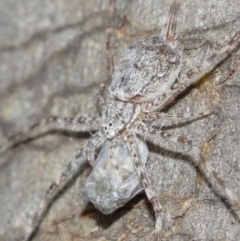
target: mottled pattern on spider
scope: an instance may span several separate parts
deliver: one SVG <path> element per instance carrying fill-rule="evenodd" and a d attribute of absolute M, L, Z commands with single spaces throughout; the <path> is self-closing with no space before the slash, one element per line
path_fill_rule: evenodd
<path fill-rule="evenodd" d="M 162 207 L 152 185 L 145 166 L 148 158 L 148 149 L 145 141 L 155 138 L 166 138 L 172 141 L 188 145 L 192 148 L 191 142 L 186 138 L 173 136 L 152 125 L 155 120 L 164 119 L 172 120 L 181 119 L 196 119 L 212 114 L 208 112 L 195 114 L 190 113 L 171 115 L 163 112 L 177 97 L 192 85 L 197 83 L 199 79 L 213 70 L 216 66 L 227 58 L 239 45 L 239 33 L 230 42 L 216 53 L 206 58 L 200 68 L 182 70 L 183 61 L 182 56 L 183 47 L 177 39 L 177 15 L 179 7 L 179 0 L 173 0 L 170 10 L 168 21 L 160 35 L 146 39 L 141 39 L 131 44 L 122 54 L 115 66 L 109 90 L 110 99 L 107 104 L 101 118 L 76 117 L 70 118 L 50 117 L 9 138 L 5 145 L 1 146 L 1 152 L 15 143 L 35 135 L 40 127 L 44 126 L 78 130 L 89 129 L 97 131 L 87 142 L 75 156 L 61 176 L 48 189 L 46 195 L 26 233 L 23 240 L 29 240 L 33 235 L 51 203 L 56 196 L 78 173 L 83 163 L 87 161 L 92 165 L 93 170 L 86 182 L 84 189 L 85 196 L 100 210 L 105 214 L 109 214 L 125 204 L 140 191 L 144 190 L 155 212 L 155 226 L 154 237 L 160 241 L 162 226 Z M 224 185 L 219 189 L 231 203 Z M 94 153 L 98 153 L 97 160 Z"/>

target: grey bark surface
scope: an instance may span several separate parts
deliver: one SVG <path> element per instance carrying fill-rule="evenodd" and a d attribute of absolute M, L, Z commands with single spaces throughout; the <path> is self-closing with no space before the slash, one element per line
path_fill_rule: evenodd
<path fill-rule="evenodd" d="M 96 94 L 100 85 L 107 77 L 105 46 L 105 37 L 108 15 L 108 0 L 80 0 L 57 1 L 35 0 L 0 0 L 0 142 L 7 136 L 24 127 L 49 115 L 72 116 L 77 113 L 93 116 L 96 114 Z M 191 154 L 183 156 L 182 149 L 160 139 L 157 145 L 148 144 L 151 152 L 147 167 L 156 191 L 164 207 L 164 240 L 220 240 L 235 241 L 240 240 L 240 125 L 239 121 L 240 105 L 240 51 L 219 68 L 220 74 L 208 77 L 188 94 L 182 98 L 170 109 L 170 113 L 182 113 L 188 110 L 197 113 L 201 110 L 206 110 L 220 105 L 224 118 L 215 115 L 168 130 L 177 135 L 189 137 L 200 150 L 205 163 L 210 163 L 222 179 L 225 184 L 239 200 L 233 213 L 194 165 Z M 11 149 L 0 156 L 0 241 L 18 241 L 23 234 L 26 224 L 30 222 L 40 203 L 48 186 L 57 178 L 77 150 L 80 149 L 90 135 L 74 135 L 70 133 L 56 133 L 45 135 Z M 87 167 L 85 171 L 79 174 L 79 178 L 62 193 L 54 202 L 32 241 L 49 240 L 71 240 L 106 241 L 115 240 L 120 241 L 149 240 L 150 234 L 154 226 L 153 212 L 144 194 L 138 196 L 124 207 L 109 216 L 105 216 L 85 202 L 81 189 L 91 168 Z M 240 6 L 238 0 L 229 1 L 225 0 L 197 1 L 186 0 L 182 2 L 179 17 L 179 29 L 182 39 L 186 37 L 207 39 L 213 44 L 225 44 L 240 28 Z M 114 19 L 115 31 L 114 55 L 116 59 L 124 46 L 132 40 L 153 32 L 159 33 L 166 21 L 170 4 L 168 0 L 161 1 L 119 0 L 116 5 L 117 9 Z M 235 73 L 221 85 L 212 84 L 215 79 L 225 80 L 224 71 L 228 71 L 230 63 L 233 63 Z M 199 48 L 202 52 L 195 51 L 196 58 L 199 62 L 206 50 Z M 214 133 L 214 138 L 208 139 Z"/>

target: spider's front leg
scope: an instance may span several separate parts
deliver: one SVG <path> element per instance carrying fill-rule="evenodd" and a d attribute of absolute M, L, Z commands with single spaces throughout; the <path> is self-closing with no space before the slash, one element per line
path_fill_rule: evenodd
<path fill-rule="evenodd" d="M 106 79 L 101 83 L 99 91 L 98 91 L 96 100 L 97 106 L 97 110 L 102 114 L 103 106 L 107 105 L 108 88 L 111 82 L 112 77 L 114 70 L 114 45 L 115 45 L 117 40 L 116 39 L 115 34 L 116 30 L 118 30 L 119 26 L 122 26 L 124 19 L 119 20 L 119 19 L 115 18 L 117 17 L 116 0 L 109 0 L 108 6 L 107 11 L 108 9 L 108 21 L 106 29 L 105 53 L 106 57 L 106 70 L 107 76 L 106 74 Z"/>
<path fill-rule="evenodd" d="M 15 133 L 16 134 L 11 135 L 4 140 L 3 143 L 0 143 L 0 154 L 6 151 L 12 147 L 23 142 L 31 139 L 35 137 L 36 137 L 42 133 L 46 133 L 52 130 L 70 131 L 79 132 L 88 131 L 86 132 L 96 131 L 99 129 L 100 123 L 100 118 L 98 117 L 92 118 L 88 117 L 84 117 L 76 115 L 75 117 L 66 117 L 50 116 L 38 122 L 33 124 L 28 127 L 24 128 L 20 131 Z"/>
<path fill-rule="evenodd" d="M 106 59 L 107 75 L 106 78 L 101 84 L 97 94 L 97 101 L 96 101 L 98 113 L 102 111 L 102 107 L 106 104 L 107 100 L 106 99 L 106 95 L 107 89 L 110 83 L 112 74 L 113 72 L 114 65 L 112 49 L 112 44 L 113 26 L 113 18 L 115 10 L 114 1 L 115 0 L 109 0 L 108 9 L 108 25 L 106 29 L 106 41 L 105 45 Z"/>
<path fill-rule="evenodd" d="M 38 209 L 30 225 L 26 227 L 26 231 L 22 241 L 29 241 L 33 236 L 37 230 L 41 222 L 51 205 L 55 198 L 60 194 L 62 190 L 67 187 L 69 183 L 75 179 L 79 173 L 80 170 L 85 162 L 89 161 L 92 166 L 95 160 L 95 153 L 101 146 L 105 140 L 105 138 L 101 132 L 97 132 L 85 145 L 79 152 L 75 154 L 74 158 L 68 165 L 59 178 L 50 185 L 46 192 L 45 196 Z"/>
<path fill-rule="evenodd" d="M 144 163 L 141 159 L 142 157 L 141 158 L 139 147 L 137 143 L 137 137 L 133 134 L 128 134 L 127 139 L 128 147 L 131 153 L 132 159 L 134 163 L 140 182 L 142 185 L 149 201 L 151 203 L 155 213 L 155 225 L 154 236 L 156 240 L 156 241 L 160 241 L 162 228 L 162 206 L 160 202 L 156 193 L 155 192 L 147 173 Z"/>

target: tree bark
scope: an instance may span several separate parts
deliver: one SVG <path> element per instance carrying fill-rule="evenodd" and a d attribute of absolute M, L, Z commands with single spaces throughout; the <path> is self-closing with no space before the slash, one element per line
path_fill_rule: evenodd
<path fill-rule="evenodd" d="M 96 114 L 96 95 L 101 83 L 107 79 L 107 66 L 105 46 L 106 29 L 108 25 L 108 0 L 70 0 L 66 1 L 26 0 L 0 0 L 0 140 L 24 127 L 51 115 L 72 116 L 78 112 L 83 116 Z M 239 82 L 240 70 L 240 52 L 236 51 L 230 58 L 179 100 L 169 111 L 173 113 L 183 113 L 189 110 L 194 113 L 205 110 L 221 107 L 221 115 L 215 115 L 184 125 L 179 125 L 166 129 L 177 136 L 187 136 L 200 150 L 203 159 L 196 164 L 190 150 L 186 155 L 181 146 L 176 146 L 163 140 L 157 140 L 157 145 L 149 144 L 150 156 L 147 167 L 156 191 L 164 208 L 164 240 L 220 240 L 237 241 L 240 236 L 240 125 L 239 121 L 240 105 L 240 86 Z M 19 240 L 23 234 L 27 224 L 31 221 L 48 187 L 60 174 L 76 151 L 81 148 L 90 134 L 51 133 L 14 147 L 0 156 L 0 241 Z M 154 218 L 153 211 L 144 194 L 139 195 L 122 208 L 109 216 L 105 216 L 85 202 L 81 189 L 91 168 L 87 167 L 77 180 L 64 191 L 53 204 L 32 240 L 76 240 L 101 241 L 114 240 L 121 241 L 148 240 L 154 227 Z M 189 49 L 185 56 L 200 62 L 206 52 L 225 44 L 240 30 L 240 6 L 238 0 L 212 0 L 208 1 L 186 0 L 181 2 L 178 26 L 179 36 Z M 153 34 L 159 34 L 167 18 L 171 1 L 139 1 L 117 0 L 112 24 L 114 28 L 112 44 L 115 62 L 124 47 L 136 39 Z M 231 208 L 204 174 L 204 165 L 212 165 L 217 174 L 215 181 L 223 183 L 236 198 L 235 206 Z"/>

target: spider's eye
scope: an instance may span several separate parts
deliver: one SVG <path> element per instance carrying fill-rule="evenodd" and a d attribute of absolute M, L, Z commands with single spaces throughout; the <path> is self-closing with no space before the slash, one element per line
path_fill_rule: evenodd
<path fill-rule="evenodd" d="M 107 130 L 107 126 L 103 125 L 102 128 L 102 130 Z"/>
<path fill-rule="evenodd" d="M 112 85 L 109 87 L 109 91 L 114 91 L 114 87 Z"/>
<path fill-rule="evenodd" d="M 141 96 L 142 95 L 138 94 L 133 97 L 134 100 L 138 100 Z"/>
<path fill-rule="evenodd" d="M 123 76 L 121 79 L 121 83 L 124 83 L 125 82 L 125 78 Z"/>
<path fill-rule="evenodd" d="M 136 63 L 134 63 L 133 66 L 135 69 L 140 70 L 140 66 Z"/>
<path fill-rule="evenodd" d="M 109 125 L 110 126 L 114 125 L 110 122 Z"/>

